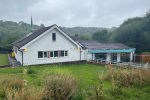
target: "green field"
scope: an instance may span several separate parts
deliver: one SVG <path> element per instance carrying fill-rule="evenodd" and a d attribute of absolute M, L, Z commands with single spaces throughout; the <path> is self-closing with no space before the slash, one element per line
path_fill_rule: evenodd
<path fill-rule="evenodd" d="M 83 100 L 83 99 L 90 100 L 95 100 L 96 98 L 96 94 L 94 88 L 99 86 L 99 82 L 98 77 L 101 72 L 104 71 L 104 73 L 100 75 L 104 76 L 105 75 L 107 71 L 105 67 L 103 66 L 88 64 L 78 64 L 76 65 L 56 65 L 38 66 L 31 66 L 25 67 L 11 68 L 1 69 L 0 72 L 0 78 L 7 74 L 11 75 L 15 75 L 14 74 L 22 77 L 22 70 L 25 68 L 30 72 L 27 76 L 28 86 L 32 85 L 37 86 L 41 86 L 38 84 L 43 84 L 43 74 L 50 76 L 53 74 L 64 75 L 67 77 L 74 77 L 77 79 L 78 85 L 78 89 L 79 87 L 82 91 L 82 95 L 84 96 L 80 99 Z M 128 87 L 121 87 L 122 91 L 121 95 L 120 93 L 113 95 L 112 95 L 110 91 L 111 91 L 112 85 L 110 81 L 104 81 L 103 84 L 103 92 L 105 97 L 104 99 L 114 100 L 118 99 L 119 100 L 139 100 L 137 99 L 144 100 L 148 100 L 150 97 L 149 92 L 150 94 L 150 86 L 148 85 L 144 86 L 141 88 L 136 87 L 132 86 Z"/>
<path fill-rule="evenodd" d="M 6 54 L 0 54 L 0 66 L 4 65 L 8 65 L 9 64 L 8 55 Z"/>

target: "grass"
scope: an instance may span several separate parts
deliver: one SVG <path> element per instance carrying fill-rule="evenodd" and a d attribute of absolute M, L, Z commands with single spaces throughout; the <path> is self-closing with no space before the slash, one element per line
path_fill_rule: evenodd
<path fill-rule="evenodd" d="M 0 54 L 0 66 L 4 65 L 8 65 L 9 64 L 8 55 L 6 54 Z"/>
<path fill-rule="evenodd" d="M 100 75 L 105 76 L 107 72 L 107 71 L 105 67 L 103 66 L 88 64 L 79 64 L 75 65 L 50 65 L 40 66 L 36 66 L 20 67 L 12 69 L 12 68 L 1 69 L 0 72 L 0 78 L 4 76 L 4 75 L 11 74 L 9 75 L 13 74 L 17 75 L 21 77 L 23 76 L 22 74 L 22 70 L 26 67 L 29 72 L 26 79 L 28 81 L 28 85 L 42 86 L 41 85 L 43 84 L 43 73 L 48 76 L 52 76 L 53 74 L 58 75 L 56 74 L 60 75 L 60 74 L 65 76 L 69 78 L 71 77 L 75 77 L 77 80 L 78 90 L 80 91 L 81 89 L 81 94 L 83 97 L 79 99 L 81 100 L 86 99 L 95 100 L 96 98 L 94 97 L 96 97 L 94 88 L 99 86 L 98 74 L 102 72 L 100 71 L 104 71 L 104 73 Z M 121 87 L 122 93 L 120 94 L 112 94 L 111 91 L 112 91 L 111 88 L 112 87 L 111 80 L 104 80 L 103 83 L 104 84 L 103 87 L 105 98 L 103 99 L 116 100 L 114 99 L 123 100 L 127 100 L 125 99 L 132 100 L 136 100 L 138 99 L 145 100 L 150 98 L 149 92 L 150 94 L 150 86 L 148 85 L 142 87 L 136 87 L 131 85 L 130 87 L 123 86 Z M 83 98 L 84 97 L 86 98 Z"/>

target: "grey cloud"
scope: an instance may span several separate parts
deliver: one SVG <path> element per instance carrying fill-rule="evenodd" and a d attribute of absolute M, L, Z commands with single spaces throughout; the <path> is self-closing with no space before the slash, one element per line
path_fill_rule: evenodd
<path fill-rule="evenodd" d="M 52 24 L 56 24 L 59 26 L 64 26 L 69 27 L 80 26 L 91 27 L 89 26 L 102 27 L 107 27 L 118 26 L 126 19 L 131 17 L 140 16 L 146 13 L 146 12 L 149 8 L 150 0 L 24 0 L 26 1 L 18 0 L 9 0 L 9 2 L 5 0 L 6 1 L 1 1 L 0 6 L 1 7 L 0 12 L 1 14 L 0 19 L 3 20 L 19 21 L 23 21 L 29 23 L 30 23 L 31 12 L 32 12 L 33 18 L 33 23 L 36 24 L 40 25 L 42 23 L 46 26 L 48 26 Z"/>

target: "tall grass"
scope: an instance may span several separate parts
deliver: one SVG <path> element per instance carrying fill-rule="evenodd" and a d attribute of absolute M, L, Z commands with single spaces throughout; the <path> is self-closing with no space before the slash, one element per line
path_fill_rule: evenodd
<path fill-rule="evenodd" d="M 8 65 L 9 64 L 8 55 L 6 54 L 0 54 L 0 66 L 4 65 Z"/>
<path fill-rule="evenodd" d="M 4 99 L 13 100 L 25 100 L 29 99 L 34 100 L 48 100 L 52 99 L 59 100 L 65 100 L 77 98 L 77 81 L 75 77 L 70 76 L 69 70 L 67 74 L 62 72 L 60 68 L 58 71 L 59 72 L 52 72 L 48 70 L 43 70 L 41 76 L 41 78 L 38 78 L 39 83 L 41 80 L 42 84 L 39 86 L 33 84 L 23 85 L 24 79 L 25 81 L 26 75 L 23 73 L 18 75 L 14 74 L 5 74 L 0 80 L 0 97 Z M 33 69 L 29 68 L 29 72 L 26 73 L 28 74 L 35 75 L 35 71 Z M 21 77 L 19 76 L 23 76 L 23 78 Z M 38 74 L 37 71 L 36 73 Z M 56 70 L 55 68 L 54 70 Z M 62 73 L 59 73 L 60 72 Z"/>
<path fill-rule="evenodd" d="M 132 69 L 128 69 L 112 68 L 111 66 L 107 65 L 106 67 L 105 65 L 106 69 L 108 69 L 106 74 L 104 78 L 106 80 L 112 80 L 112 74 L 115 81 L 119 81 L 122 86 L 126 86 L 133 85 L 139 87 L 139 84 L 141 88 L 142 86 L 142 84 L 150 84 L 150 71 L 149 69 L 139 68 L 139 67 Z"/>

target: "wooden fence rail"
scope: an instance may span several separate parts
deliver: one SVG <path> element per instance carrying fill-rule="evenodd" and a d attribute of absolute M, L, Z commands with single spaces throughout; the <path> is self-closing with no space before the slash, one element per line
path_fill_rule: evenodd
<path fill-rule="evenodd" d="M 148 53 L 141 53 L 143 54 L 139 54 L 139 56 L 135 56 L 135 62 L 145 62 L 145 63 L 149 62 L 150 64 L 150 54 Z"/>

